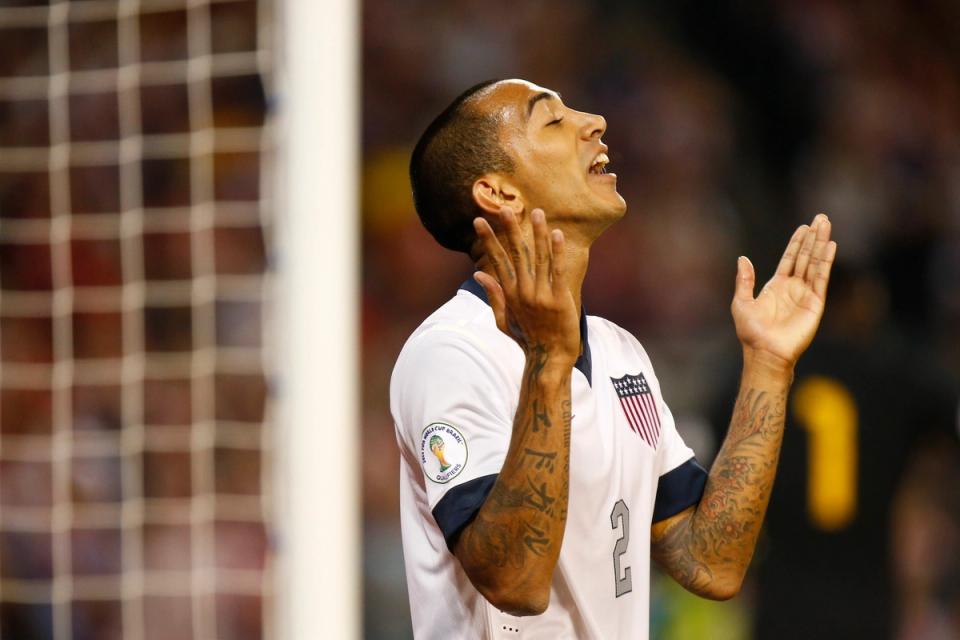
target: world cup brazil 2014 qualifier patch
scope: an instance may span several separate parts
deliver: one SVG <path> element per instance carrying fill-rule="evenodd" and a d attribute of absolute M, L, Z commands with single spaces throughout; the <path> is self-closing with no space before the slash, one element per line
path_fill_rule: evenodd
<path fill-rule="evenodd" d="M 454 426 L 441 422 L 433 422 L 422 431 L 420 447 L 420 461 L 426 476 L 432 481 L 439 484 L 447 483 L 461 473 L 467 463 L 467 445 L 464 436 Z"/>

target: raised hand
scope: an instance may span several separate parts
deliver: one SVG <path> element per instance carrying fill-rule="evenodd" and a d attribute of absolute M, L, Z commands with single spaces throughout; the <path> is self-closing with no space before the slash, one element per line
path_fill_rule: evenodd
<path fill-rule="evenodd" d="M 831 267 L 836 253 L 836 244 L 830 240 L 831 222 L 821 213 L 810 224 L 796 229 L 772 278 L 754 298 L 755 272 L 748 258 L 739 258 L 736 288 L 731 307 L 738 337 L 744 348 L 744 366 L 737 398 L 727 435 L 713 464 L 699 505 L 653 524 L 651 531 L 652 556 L 686 588 L 704 597 L 726 599 L 739 592 L 755 548 L 773 484 L 784 431 L 787 399 L 796 361 L 810 343 L 822 317 Z"/>
<path fill-rule="evenodd" d="M 746 352 L 763 356 L 772 356 L 783 365 L 792 367 L 812 340 L 823 313 L 831 268 L 836 254 L 836 243 L 830 240 L 831 225 L 826 215 L 818 214 L 809 226 L 801 225 L 791 238 L 773 277 L 754 299 L 755 274 L 753 266 L 746 257 L 739 258 L 735 293 L 731 307 L 737 334 Z"/>
<path fill-rule="evenodd" d="M 533 247 L 526 241 L 517 218 L 509 208 L 503 207 L 498 217 L 506 233 L 508 250 L 504 249 L 488 222 L 480 216 L 474 220 L 474 226 L 495 276 L 479 270 L 474 277 L 486 291 L 499 329 L 514 339 L 528 355 L 548 353 L 575 362 L 580 352 L 579 320 L 575 304 L 567 282 L 563 232 L 557 229 L 548 233 L 544 212 L 535 208 L 531 213 Z"/>

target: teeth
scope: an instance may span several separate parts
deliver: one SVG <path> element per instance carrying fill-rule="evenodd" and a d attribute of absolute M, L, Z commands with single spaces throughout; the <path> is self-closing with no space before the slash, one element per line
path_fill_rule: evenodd
<path fill-rule="evenodd" d="M 608 156 L 604 153 L 599 153 L 596 157 L 590 167 L 590 173 L 605 173 L 605 167 L 609 162 Z"/>

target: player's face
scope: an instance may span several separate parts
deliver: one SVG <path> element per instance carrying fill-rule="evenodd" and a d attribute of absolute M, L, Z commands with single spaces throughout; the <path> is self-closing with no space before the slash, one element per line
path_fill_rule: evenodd
<path fill-rule="evenodd" d="M 516 169 L 511 177 L 528 211 L 535 207 L 542 207 L 550 220 L 558 221 L 566 219 L 610 223 L 623 215 L 627 205 L 617 190 L 617 175 L 606 171 L 607 147 L 600 139 L 606 130 L 606 121 L 602 116 L 578 111 L 565 105 L 557 93 L 523 80 L 508 80 L 495 85 L 487 98 L 501 120 L 501 142 L 515 161 Z"/>

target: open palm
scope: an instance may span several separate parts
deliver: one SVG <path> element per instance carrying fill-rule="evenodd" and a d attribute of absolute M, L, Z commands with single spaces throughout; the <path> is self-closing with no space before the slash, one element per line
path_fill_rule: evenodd
<path fill-rule="evenodd" d="M 812 340 L 823 313 L 830 272 L 836 252 L 836 243 L 830 240 L 831 226 L 827 216 L 819 213 L 809 226 L 803 224 L 793 234 L 774 275 L 755 298 L 753 294 L 755 283 L 755 271 L 749 260 L 743 257 L 739 259 L 736 289 L 731 308 L 738 337 L 745 348 L 767 353 L 793 365 Z"/>

